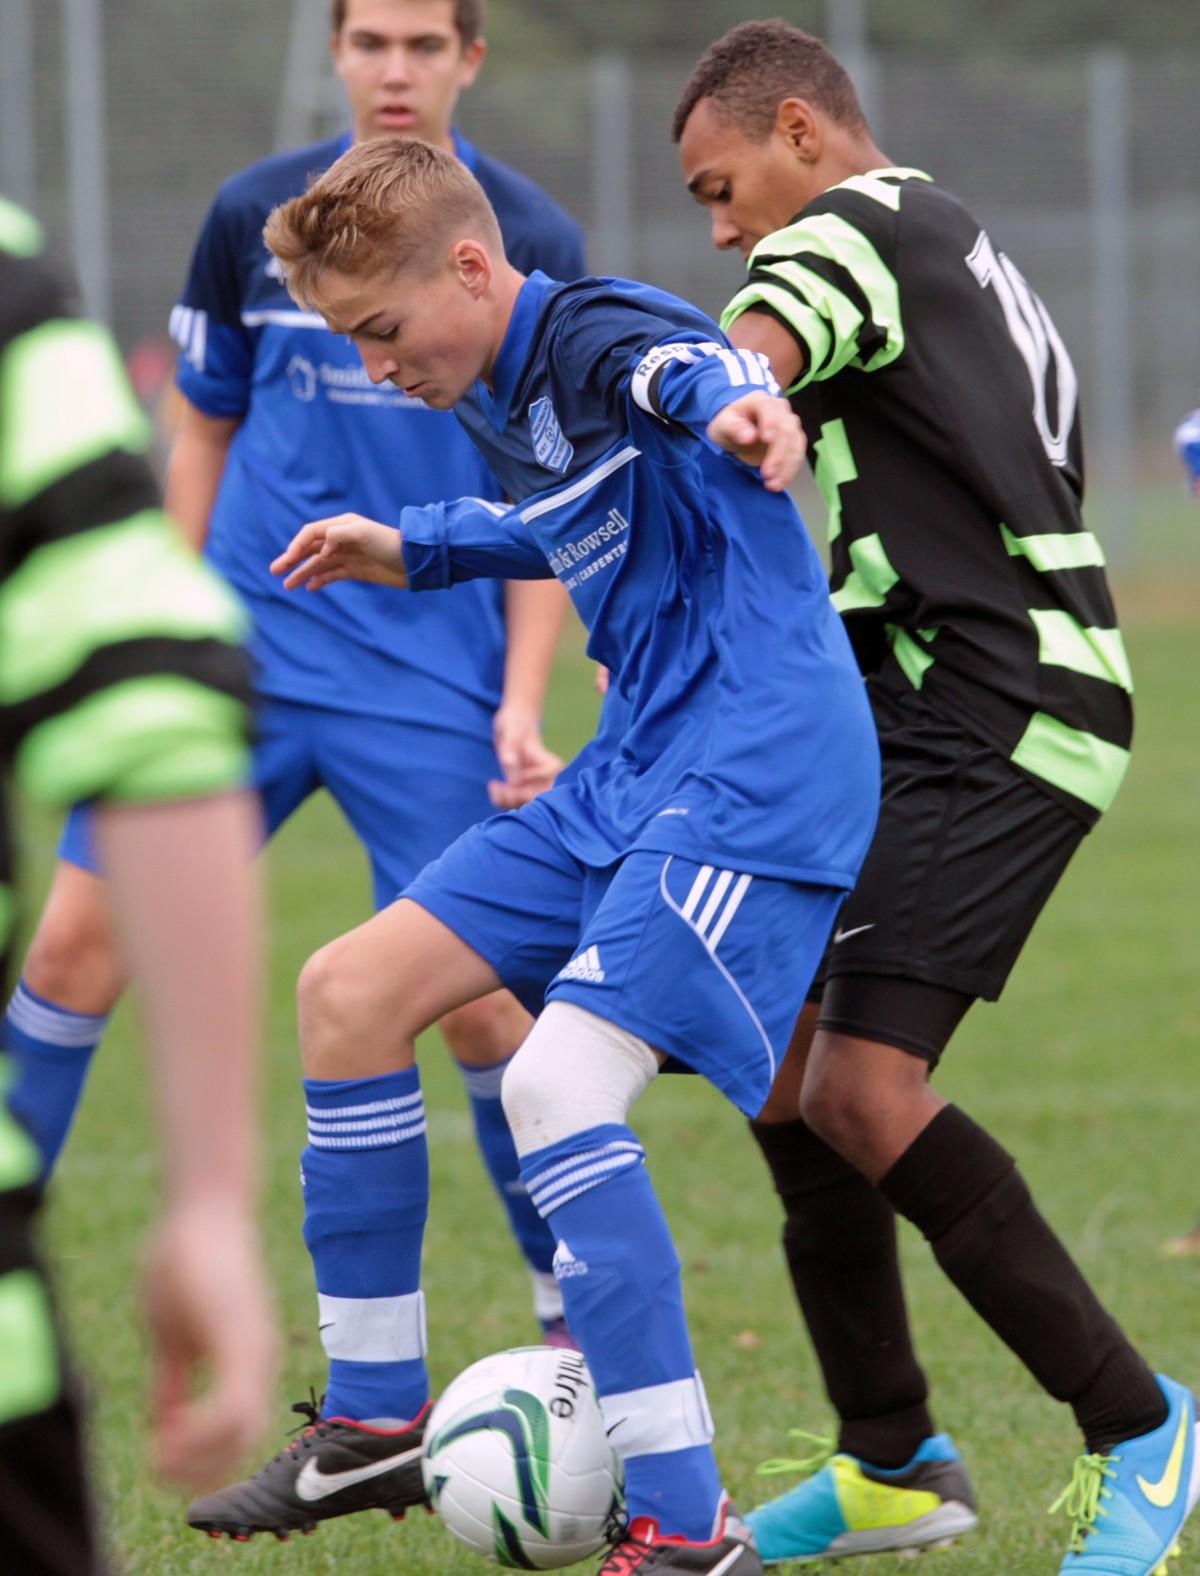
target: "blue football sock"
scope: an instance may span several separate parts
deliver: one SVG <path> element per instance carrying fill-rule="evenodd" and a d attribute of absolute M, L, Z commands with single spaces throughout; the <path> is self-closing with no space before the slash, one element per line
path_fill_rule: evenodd
<path fill-rule="evenodd" d="M 721 1482 L 711 1447 L 711 1420 L 693 1358 L 683 1308 L 679 1266 L 668 1228 L 644 1164 L 644 1152 L 628 1126 L 607 1123 L 525 1156 L 521 1171 L 533 1200 L 556 1236 L 555 1270 L 563 1291 L 567 1320 L 588 1361 L 613 1442 L 625 1463 L 628 1517 L 652 1516 L 663 1532 L 702 1542 L 711 1538 L 721 1502 Z"/>
<path fill-rule="evenodd" d="M 520 1164 L 501 1100 L 501 1083 L 511 1058 L 490 1067 L 480 1067 L 457 1061 L 471 1104 L 479 1149 L 496 1192 L 508 1216 L 511 1231 L 532 1272 L 535 1290 L 535 1310 L 544 1327 L 562 1316 L 562 1300 L 551 1275 L 555 1242 L 550 1230 L 533 1205 L 520 1173 Z"/>
<path fill-rule="evenodd" d="M 361 1420 L 412 1420 L 428 1399 L 423 1298 L 420 1289 L 420 1258 L 429 1198 L 429 1176 L 425 1118 L 418 1069 L 357 1080 L 305 1080 L 309 1142 L 303 1154 L 304 1236 L 315 1266 L 322 1342 L 331 1364 L 322 1414 Z"/>
<path fill-rule="evenodd" d="M 4 1021 L 3 1035 L 5 1047 L 12 1053 L 17 1073 L 10 1094 L 10 1108 L 32 1135 L 41 1153 L 43 1176 L 49 1176 L 63 1147 L 82 1093 L 90 1062 L 109 1020 L 108 1014 L 88 1015 L 67 1010 L 37 995 L 21 980 L 11 998 Z"/>

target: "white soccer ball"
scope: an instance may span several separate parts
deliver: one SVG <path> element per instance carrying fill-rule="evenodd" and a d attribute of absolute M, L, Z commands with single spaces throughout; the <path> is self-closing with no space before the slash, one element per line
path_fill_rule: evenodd
<path fill-rule="evenodd" d="M 427 1422 L 422 1465 L 426 1492 L 449 1531 L 477 1553 L 507 1567 L 544 1570 L 570 1565 L 591 1555 L 613 1538 L 621 1505 L 621 1468 L 609 1441 L 587 1364 L 578 1352 L 542 1346 L 507 1350 L 473 1364 L 455 1379 L 436 1403 Z"/>

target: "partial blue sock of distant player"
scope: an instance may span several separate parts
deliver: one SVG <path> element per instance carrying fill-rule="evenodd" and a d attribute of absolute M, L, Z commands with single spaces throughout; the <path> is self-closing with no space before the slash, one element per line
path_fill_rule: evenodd
<path fill-rule="evenodd" d="M 623 1457 L 628 1518 L 653 1517 L 663 1533 L 703 1542 L 711 1538 L 721 1499 L 721 1482 L 710 1444 L 711 1420 L 693 1358 L 683 1309 L 679 1264 L 665 1219 L 644 1164 L 644 1153 L 630 1127 L 606 1123 L 525 1156 L 521 1172 L 532 1199 L 556 1236 L 555 1270 L 563 1291 L 567 1320 L 588 1361 L 615 1447 Z"/>
<path fill-rule="evenodd" d="M 428 1399 L 424 1310 L 420 1284 L 420 1259 L 429 1198 L 429 1173 L 425 1115 L 417 1067 L 402 1072 L 355 1080 L 305 1080 L 309 1142 L 303 1154 L 304 1236 L 315 1266 L 322 1342 L 331 1364 L 322 1414 L 391 1425 L 414 1418 Z"/>
<path fill-rule="evenodd" d="M 494 1187 L 507 1213 L 512 1233 L 534 1275 L 536 1311 L 545 1328 L 562 1317 L 562 1299 L 553 1280 L 552 1265 L 555 1245 L 553 1235 L 531 1202 L 520 1172 L 520 1164 L 501 1100 L 501 1083 L 511 1058 L 488 1068 L 458 1062 L 471 1105 L 479 1148 Z"/>
<path fill-rule="evenodd" d="M 22 980 L 11 998 L 4 1021 L 3 1040 L 15 1059 L 16 1075 L 10 1095 L 10 1107 L 34 1137 L 42 1158 L 43 1176 L 49 1176 L 63 1146 L 80 1099 L 92 1056 L 109 1022 L 108 1014 L 88 1015 L 67 1010 L 33 992 Z"/>

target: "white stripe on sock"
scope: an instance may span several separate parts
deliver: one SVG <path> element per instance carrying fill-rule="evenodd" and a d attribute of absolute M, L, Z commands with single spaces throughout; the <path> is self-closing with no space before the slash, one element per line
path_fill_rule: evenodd
<path fill-rule="evenodd" d="M 613 1155 L 577 1169 L 544 1189 L 534 1185 L 530 1195 L 536 1209 L 544 1218 L 554 1210 L 622 1171 L 640 1163 L 641 1156 Z"/>
<path fill-rule="evenodd" d="M 411 1141 L 425 1134 L 428 1126 L 423 1115 L 418 1122 L 410 1125 L 389 1127 L 374 1133 L 351 1132 L 347 1134 L 327 1135 L 309 1129 L 308 1140 L 312 1147 L 324 1149 L 357 1149 L 382 1148 Z"/>
<path fill-rule="evenodd" d="M 709 1443 L 714 1436 L 714 1427 L 700 1374 L 696 1372 L 693 1377 L 622 1393 L 600 1396 L 599 1401 L 608 1436 L 623 1460 L 644 1455 L 667 1453 Z"/>
<path fill-rule="evenodd" d="M 427 1335 L 423 1292 L 419 1291 L 396 1297 L 359 1299 L 335 1297 L 318 1293 L 318 1322 L 323 1346 L 328 1358 L 367 1362 L 385 1362 L 417 1360 L 427 1352 Z"/>
<path fill-rule="evenodd" d="M 494 1100 L 500 1098 L 502 1081 L 508 1065 L 508 1060 L 498 1065 L 485 1067 L 470 1066 L 460 1062 L 459 1067 L 466 1088 L 472 1099 L 483 1100 Z"/>
<path fill-rule="evenodd" d="M 82 1048 L 96 1043 L 102 1036 L 108 1021 L 108 1014 L 84 1015 L 52 1004 L 46 1005 L 35 1000 L 19 983 L 8 1005 L 7 1016 L 13 1026 L 32 1038 L 64 1048 Z"/>
<path fill-rule="evenodd" d="M 423 1103 L 423 1092 L 419 1089 L 408 1095 L 351 1106 L 316 1106 L 306 1103 L 306 1112 L 310 1119 L 323 1120 L 333 1118 L 341 1119 L 373 1116 L 389 1112 L 409 1112 Z"/>
<path fill-rule="evenodd" d="M 551 1180 L 576 1167 L 594 1160 L 596 1157 L 618 1152 L 630 1152 L 639 1158 L 645 1154 L 642 1146 L 632 1139 L 613 1140 L 602 1146 L 572 1156 L 540 1170 L 531 1187 L 531 1192 L 536 1192 L 544 1188 Z"/>

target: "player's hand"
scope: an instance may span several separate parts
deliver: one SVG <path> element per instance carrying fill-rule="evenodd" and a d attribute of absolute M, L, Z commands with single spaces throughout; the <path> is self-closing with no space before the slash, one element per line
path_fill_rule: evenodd
<path fill-rule="evenodd" d="M 275 1329 L 262 1274 L 259 1238 L 244 1207 L 231 1199 L 168 1206 L 153 1232 L 144 1275 L 143 1302 L 153 1351 L 152 1454 L 156 1471 L 196 1490 L 221 1482 L 260 1439 L 267 1425 L 276 1357 Z"/>
<path fill-rule="evenodd" d="M 745 463 L 759 469 L 766 489 L 775 492 L 782 491 L 794 480 L 804 460 L 807 444 L 801 424 L 786 400 L 757 390 L 724 407 L 707 427 L 707 435 L 712 442 Z"/>
<path fill-rule="evenodd" d="M 601 696 L 607 696 L 610 684 L 610 671 L 605 665 L 597 665 L 594 671 L 593 680 L 596 692 Z"/>
<path fill-rule="evenodd" d="M 540 717 L 531 708 L 509 703 L 501 706 L 494 717 L 493 734 L 497 754 L 505 779 L 489 781 L 488 788 L 490 802 L 498 809 L 515 809 L 527 803 L 551 786 L 564 764 L 561 758 L 547 748 L 542 741 Z"/>
<path fill-rule="evenodd" d="M 273 561 L 270 567 L 273 574 L 286 577 L 283 583 L 288 591 L 304 586 L 309 591 L 316 591 L 336 581 L 355 580 L 404 588 L 407 584 L 400 531 L 356 514 L 343 514 L 307 524 L 298 532 L 286 550 Z"/>

